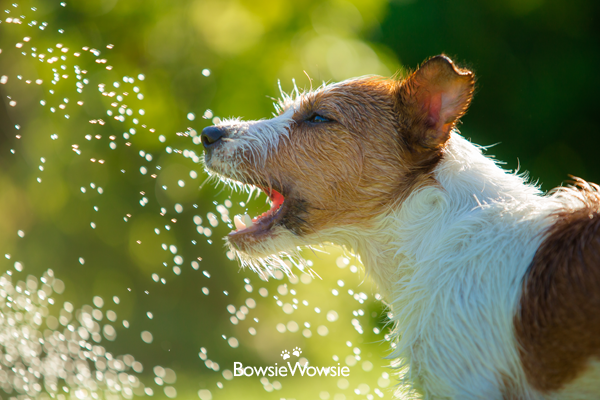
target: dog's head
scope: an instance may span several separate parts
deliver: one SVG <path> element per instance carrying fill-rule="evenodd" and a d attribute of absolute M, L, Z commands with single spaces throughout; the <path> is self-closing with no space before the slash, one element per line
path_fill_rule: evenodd
<path fill-rule="evenodd" d="M 278 106 L 278 115 L 269 120 L 249 121 L 229 120 L 204 129 L 202 136 L 207 171 L 225 181 L 264 191 L 273 203 L 271 209 L 259 217 L 236 217 L 236 230 L 228 235 L 227 240 L 233 250 L 244 263 L 254 266 L 275 254 L 293 251 L 299 246 L 331 241 L 327 233 L 334 229 L 358 229 L 375 217 L 400 204 L 412 190 L 434 182 L 430 174 L 442 156 L 445 144 L 457 122 L 471 101 L 474 79 L 470 71 L 458 68 L 444 55 L 427 60 L 420 68 L 405 79 L 396 80 L 377 77 L 364 77 L 324 86 L 316 90 L 285 97 Z"/>

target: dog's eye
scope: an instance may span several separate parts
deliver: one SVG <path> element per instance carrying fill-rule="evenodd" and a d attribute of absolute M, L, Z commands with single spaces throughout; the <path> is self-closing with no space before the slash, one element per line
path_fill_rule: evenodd
<path fill-rule="evenodd" d="M 332 122 L 332 120 L 318 114 L 314 114 L 310 117 L 306 119 L 307 122 L 315 123 L 319 123 Z"/>

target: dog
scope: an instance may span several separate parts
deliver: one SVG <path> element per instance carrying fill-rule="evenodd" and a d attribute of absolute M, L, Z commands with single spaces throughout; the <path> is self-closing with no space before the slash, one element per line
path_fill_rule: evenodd
<path fill-rule="evenodd" d="M 242 264 L 265 274 L 285 265 L 283 256 L 293 257 L 301 247 L 329 243 L 352 249 L 379 287 L 393 314 L 394 338 L 392 357 L 400 359 L 401 384 L 397 395 L 429 399 L 600 399 L 600 187 L 576 178 L 574 186 L 557 189 L 546 195 L 519 175 L 506 171 L 482 154 L 482 149 L 460 136 L 456 126 L 472 100 L 475 81 L 472 71 L 458 67 L 448 56 L 440 55 L 429 59 L 405 78 L 362 77 L 284 96 L 276 106 L 277 113 L 273 119 L 255 121 L 225 120 L 202 131 L 206 171 L 233 186 L 263 190 L 271 201 L 271 209 L 259 217 L 235 216 L 235 230 L 225 239 Z"/>

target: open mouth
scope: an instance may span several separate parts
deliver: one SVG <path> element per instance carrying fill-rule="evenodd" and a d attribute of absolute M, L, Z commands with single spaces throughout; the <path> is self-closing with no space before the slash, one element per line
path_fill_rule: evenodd
<path fill-rule="evenodd" d="M 257 237 L 266 234 L 276 224 L 282 220 L 287 208 L 287 203 L 284 196 L 276 190 L 259 187 L 270 199 L 271 207 L 269 210 L 260 215 L 253 218 L 246 214 L 244 215 L 236 215 L 234 218 L 234 223 L 236 230 L 232 231 L 229 235 L 230 238 L 236 238 L 242 236 L 252 236 Z"/>

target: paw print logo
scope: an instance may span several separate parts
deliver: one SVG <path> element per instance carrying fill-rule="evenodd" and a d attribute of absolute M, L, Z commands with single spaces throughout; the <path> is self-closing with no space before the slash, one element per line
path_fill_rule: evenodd
<path fill-rule="evenodd" d="M 281 354 L 281 358 L 282 356 L 283 360 L 285 360 L 291 357 L 289 352 L 287 351 L 289 350 L 283 350 Z"/>
<path fill-rule="evenodd" d="M 302 352 L 301 348 L 297 347 L 295 347 L 292 352 L 293 355 L 297 357 L 299 357 Z"/>

